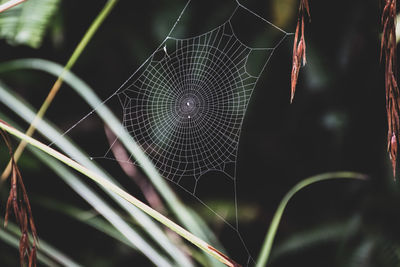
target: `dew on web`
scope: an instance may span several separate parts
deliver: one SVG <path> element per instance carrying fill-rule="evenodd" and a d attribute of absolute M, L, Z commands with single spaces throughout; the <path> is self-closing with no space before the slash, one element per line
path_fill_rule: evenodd
<path fill-rule="evenodd" d="M 174 32 L 191 1 L 186 6 L 170 32 L 161 44 L 143 64 L 112 96 L 117 96 L 122 109 L 122 124 L 132 137 L 140 146 L 164 178 L 177 185 L 207 207 L 236 233 L 246 252 L 249 262 L 253 261 L 240 234 L 237 207 L 238 202 L 236 168 L 240 135 L 245 114 L 253 91 L 274 52 L 289 34 L 266 20 L 237 1 L 232 0 L 233 11 L 223 23 L 204 33 L 184 38 L 176 38 Z M 223 188 L 232 194 L 235 222 L 228 222 L 224 217 L 209 206 L 202 197 L 202 191 L 206 190 L 217 176 L 223 176 Z M 237 25 L 243 23 L 239 17 L 243 14 L 261 22 L 266 29 L 260 34 L 268 37 L 262 46 L 250 45 L 245 41 L 247 32 L 239 31 Z M 115 160 L 110 147 L 103 156 L 94 159 L 102 158 Z M 133 164 L 137 164 L 132 154 L 128 160 Z M 208 175 L 207 184 L 202 183 L 202 178 Z"/>

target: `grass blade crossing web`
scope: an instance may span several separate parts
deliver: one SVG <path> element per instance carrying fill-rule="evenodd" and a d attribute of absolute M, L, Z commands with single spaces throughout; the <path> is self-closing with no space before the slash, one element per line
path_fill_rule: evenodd
<path fill-rule="evenodd" d="M 58 162 L 53 158 L 37 150 L 31 151 L 42 161 L 46 163 L 56 174 L 76 192 L 100 213 L 113 227 L 119 235 L 123 236 L 129 245 L 142 253 L 156 265 L 159 266 L 174 266 L 167 258 L 163 256 L 163 252 L 159 251 L 150 244 L 144 237 L 121 218 L 118 213 L 103 200 L 91 189 L 85 184 L 74 174 Z M 188 264 L 187 259 L 181 261 L 182 255 L 176 252 L 176 262 L 180 263 L 184 262 Z M 191 266 L 189 262 L 189 266 Z"/>
<path fill-rule="evenodd" d="M 120 137 L 124 135 L 124 139 L 124 144 L 130 153 L 134 154 L 136 159 L 141 160 L 145 163 L 142 166 L 147 175 L 159 193 L 176 216 L 183 225 L 198 236 L 214 244 L 220 249 L 221 246 L 214 235 L 205 224 L 194 218 L 193 214 L 185 207 L 168 186 L 165 181 L 158 173 L 143 153 L 137 147 L 130 136 L 115 117 L 94 93 L 90 87 L 71 72 L 66 72 L 64 78 L 65 82 L 69 85 L 88 102 L 91 106 L 99 115 L 109 126 L 113 132 L 118 134 Z M 55 63 L 49 61 L 38 59 L 22 59 L 8 62 L 0 64 L 0 72 L 27 69 L 31 69 L 44 71 L 56 76 L 62 71 L 62 67 Z M 93 166 L 93 161 L 88 160 L 88 157 L 80 155 L 79 158 L 80 163 L 85 162 L 85 166 Z M 49 138 L 58 146 L 60 146 L 59 142 L 65 138 L 55 134 L 53 138 Z M 10 99 L 3 99 L 0 96 L 0 101 L 3 101 L 6 105 L 10 105 Z M 52 129 L 47 129 L 41 132 L 47 135 Z M 138 152 L 142 157 L 136 158 Z M 65 146 L 62 150 L 66 151 Z M 74 160 L 77 157 L 73 156 Z M 67 152 L 70 156 L 71 154 Z"/>
<path fill-rule="evenodd" d="M 204 241 L 156 211 L 117 186 L 113 183 L 89 169 L 88 169 L 57 151 L 30 137 L 26 135 L 4 122 L 0 120 L 0 128 L 9 133 L 46 153 L 55 158 L 91 179 L 101 186 L 115 193 L 130 203 L 134 205 L 153 218 L 163 224 L 182 237 L 226 265 L 234 267 L 240 265 L 236 263 Z"/>
<path fill-rule="evenodd" d="M 101 215 L 106 219 L 110 227 L 121 236 L 123 236 L 125 241 L 134 249 L 138 250 L 157 266 L 174 266 L 163 255 L 161 251 L 154 249 L 150 243 L 144 237 L 121 218 L 122 217 L 96 193 L 84 183 L 73 173 L 53 158 L 38 150 L 28 146 L 27 149 L 29 150 L 38 158 L 51 169 L 69 186 L 96 210 Z M 171 255 L 178 264 L 183 265 L 191 266 L 177 248 L 171 243 L 160 242 L 160 246 L 168 245 L 171 250 Z M 1 117 L 11 122 L 7 117 L 0 113 Z M 163 240 L 163 236 L 157 235 L 158 240 Z M 148 227 L 156 233 L 156 231 L 148 223 Z M 43 244 L 41 243 L 41 249 Z"/>
<path fill-rule="evenodd" d="M 138 237 L 136 232 L 128 225 L 99 197 L 85 184 L 70 172 L 66 172 L 65 168 L 61 168 L 59 164 L 55 166 L 55 160 L 51 158 L 42 158 L 38 157 L 42 160 L 52 169 L 72 188 L 95 208 L 119 231 L 123 234 L 147 256 L 156 261 L 158 257 L 151 257 L 154 253 L 148 248 L 148 244 L 144 242 L 142 238 Z M 116 195 L 109 191 L 105 190 L 110 196 L 138 222 L 149 235 L 155 241 L 171 255 L 171 257 L 179 261 L 184 257 L 174 244 L 170 242 L 166 236 L 156 224 L 142 212 Z M 88 167 L 115 183 L 115 180 L 93 162 L 70 141 L 64 137 L 60 138 L 60 132 L 53 126 L 48 123 L 43 119 L 37 126 L 39 131 L 50 140 L 58 140 L 57 144 L 61 148 L 73 158 Z M 18 99 L 10 93 L 5 86 L 0 84 L 0 100 L 13 110 L 18 110 L 18 115 L 28 122 L 35 116 L 35 112 L 30 108 L 28 104 Z"/>
<path fill-rule="evenodd" d="M 27 136 L 32 136 L 35 131 L 36 125 L 43 117 L 51 103 L 61 87 L 63 80 L 64 73 L 70 70 L 74 65 L 85 48 L 101 25 L 113 8 L 118 1 L 119 0 L 109 0 L 94 21 L 85 34 L 83 38 L 78 45 L 57 79 L 39 110 L 35 118 L 26 132 Z M 17 148 L 14 155 L 16 162 L 23 152 L 26 145 L 26 142 L 21 142 Z M 9 176 L 11 169 L 11 163 L 10 161 L 6 168 L 2 174 L 1 179 L 4 180 Z"/>

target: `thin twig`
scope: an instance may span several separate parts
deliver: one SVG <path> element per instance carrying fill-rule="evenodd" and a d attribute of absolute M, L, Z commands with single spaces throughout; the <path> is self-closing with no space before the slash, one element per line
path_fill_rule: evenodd
<path fill-rule="evenodd" d="M 63 72 L 59 76 L 54 84 L 45 100 L 39 110 L 36 116 L 29 127 L 26 133 L 28 136 L 32 136 L 36 129 L 36 126 L 43 117 L 61 87 L 65 73 L 69 71 L 73 67 L 77 60 L 105 19 L 119 0 L 109 0 L 106 4 L 103 9 L 96 18 L 91 25 L 78 45 L 65 66 Z M 24 150 L 27 144 L 25 142 L 21 142 L 18 146 L 15 152 L 14 157 L 15 161 L 17 162 Z M 3 181 L 9 177 L 11 170 L 11 160 L 1 175 L 1 181 Z"/>
<path fill-rule="evenodd" d="M 0 5 L 0 13 L 5 11 L 9 9 L 26 1 L 28 0 L 11 0 L 5 3 Z"/>

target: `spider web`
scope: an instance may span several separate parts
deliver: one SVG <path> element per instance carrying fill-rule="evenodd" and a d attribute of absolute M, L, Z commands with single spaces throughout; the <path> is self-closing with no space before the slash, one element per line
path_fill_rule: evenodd
<path fill-rule="evenodd" d="M 287 34 L 274 47 L 262 48 L 252 48 L 241 42 L 234 32 L 231 18 L 242 5 L 238 4 L 230 19 L 218 27 L 204 34 L 190 38 L 180 39 L 168 35 L 166 39 L 147 61 L 146 65 L 136 79 L 131 77 L 117 93 L 123 112 L 123 125 L 157 168 L 163 177 L 180 185 L 182 179 L 194 178 L 193 187 L 184 189 L 195 195 L 198 182 L 203 175 L 211 171 L 220 171 L 235 181 L 235 172 L 228 166 L 236 163 L 239 140 L 243 120 L 251 95 L 260 76 L 248 73 L 247 64 L 251 53 L 255 50 L 264 51 L 269 54 L 262 69 L 264 69 L 273 53 Z M 112 145 L 101 158 L 115 159 L 111 151 Z M 132 154 L 128 162 L 136 164 Z"/>
<path fill-rule="evenodd" d="M 123 124 L 135 141 L 136 140 L 165 178 L 178 183 L 185 177 L 194 177 L 196 181 L 191 193 L 196 194 L 196 183 L 202 175 L 211 170 L 222 171 L 234 180 L 234 175 L 225 171 L 225 164 L 235 163 L 242 121 L 253 89 L 258 78 L 249 74 L 246 70 L 246 63 L 251 49 L 240 42 L 232 32 L 231 26 L 228 22 L 208 33 L 188 39 L 181 40 L 168 38 L 175 41 L 176 50 L 170 54 L 160 51 L 164 56 L 159 61 L 153 56 L 147 67 L 138 78 L 118 94 L 123 110 Z M 109 156 L 109 150 L 105 156 Z"/>
<path fill-rule="evenodd" d="M 289 34 L 263 18 L 237 1 L 233 1 L 236 5 L 228 19 L 219 26 L 205 33 L 189 38 L 177 38 L 172 34 L 192 0 L 189 0 L 166 38 L 144 63 L 131 76 L 118 90 L 103 102 L 103 104 L 117 95 L 122 111 L 122 124 L 132 137 L 140 146 L 164 178 L 174 183 L 187 192 L 204 205 L 236 232 L 248 256 L 248 264 L 253 260 L 239 232 L 236 185 L 237 187 L 236 166 L 240 135 L 245 114 L 253 91 L 259 79 L 274 52 Z M 219 172 L 232 183 L 236 222 L 232 224 L 206 204 L 197 193 L 199 181 L 209 172 Z M 248 13 L 262 21 L 279 34 L 275 42 L 269 42 L 269 47 L 252 47 L 244 43 L 236 33 L 233 18 L 240 11 Z M 255 55 L 263 55 L 258 72 L 250 71 L 250 58 Z M 92 159 L 109 159 L 119 161 L 112 153 L 112 147 L 118 142 L 117 138 L 103 155 Z M 138 165 L 131 154 L 127 162 Z M 92 111 L 66 132 L 67 133 L 94 111 Z"/>

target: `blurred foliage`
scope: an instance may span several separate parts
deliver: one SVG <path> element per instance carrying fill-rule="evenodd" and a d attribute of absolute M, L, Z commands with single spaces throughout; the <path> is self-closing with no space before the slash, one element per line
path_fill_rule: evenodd
<path fill-rule="evenodd" d="M 297 6 L 299 1 L 295 0 L 275 0 L 273 1 L 272 2 L 271 7 L 273 11 L 273 18 L 272 22 L 276 25 L 281 28 L 286 29 L 291 26 L 290 25 L 291 21 L 296 17 L 298 8 Z"/>
<path fill-rule="evenodd" d="M 295 103 L 289 105 L 292 38 L 287 40 L 271 59 L 254 92 L 245 120 L 240 142 L 238 162 L 238 199 L 240 231 L 253 256 L 257 255 L 272 215 L 284 194 L 298 181 L 313 174 L 330 171 L 349 170 L 368 174 L 372 179 L 363 185 L 336 182 L 320 185 L 307 189 L 290 203 L 278 231 L 276 246 L 272 250 L 271 267 L 301 266 L 354 267 L 398 266 L 400 241 L 398 230 L 400 222 L 400 194 L 397 184 L 393 183 L 385 145 L 386 132 L 384 83 L 379 58 L 380 7 L 377 0 L 334 1 L 310 1 L 312 22 L 306 33 L 308 65 L 301 71 Z M 74 71 L 92 86 L 103 99 L 110 95 L 153 51 L 164 37 L 185 3 L 183 0 L 120 1 L 114 12 L 78 61 Z M 119 242 L 69 217 L 34 204 L 33 208 L 41 236 L 86 266 L 127 266 L 134 262 L 139 266 L 149 266 L 149 262 Z M 60 10 L 52 21 L 51 30 L 37 50 L 9 46 L 4 40 L 0 42 L 0 61 L 29 57 L 45 58 L 63 64 L 105 2 L 62 0 Z M 31 154 L 25 154 L 25 162 L 35 162 L 36 168 L 27 168 L 26 163 L 20 162 L 29 192 L 51 199 L 60 199 L 82 210 L 90 210 L 89 206 L 37 162 Z M 35 107 L 40 105 L 54 80 L 46 75 L 29 72 L 9 73 L 0 76 Z M 242 2 L 289 32 L 294 32 L 298 1 L 290 0 L 247 0 Z M 65 87 L 47 116 L 65 130 L 90 110 L 69 88 Z M 200 213 L 213 228 L 230 255 L 243 254 L 243 248 L 236 246 L 232 231 L 215 216 L 187 194 L 174 188 L 186 204 Z M 70 134 L 86 150 L 98 152 L 107 145 L 101 121 L 91 117 Z M 215 0 L 217 8 L 203 4 L 201 9 L 191 13 L 185 27 L 178 29 L 180 33 L 192 33 L 201 26 L 210 27 L 220 22 L 224 7 Z M 210 186 L 206 201 L 221 212 L 232 209 L 232 200 Z M 119 168 L 109 163 L 103 163 L 135 196 L 141 194 L 137 186 L 126 178 Z M 19 256 L 0 242 L 0 266 L 15 266 Z M 0 187 L 2 208 L 7 191 Z M 6 153 L 1 153 L 1 163 L 6 161 Z M 0 110 L 10 113 L 2 104 Z M 200 16 L 205 12 L 212 15 L 206 17 Z"/>
<path fill-rule="evenodd" d="M 39 48 L 42 42 L 42 40 L 50 23 L 58 9 L 61 0 L 29 0 L 2 13 L 0 17 L 0 38 L 6 39 L 9 44 L 16 45 L 27 45 L 35 48 Z M 1 0 L 0 4 L 7 2 L 9 0 Z"/>

